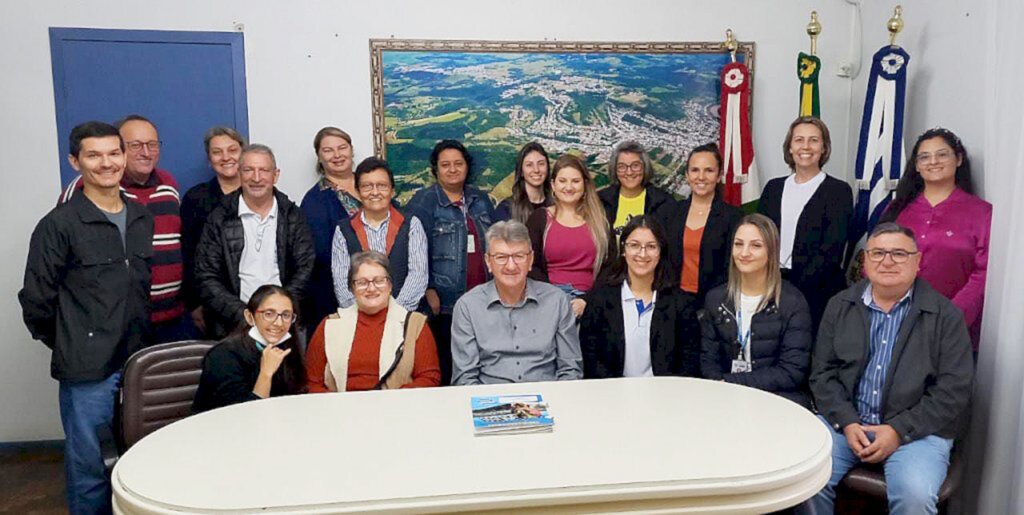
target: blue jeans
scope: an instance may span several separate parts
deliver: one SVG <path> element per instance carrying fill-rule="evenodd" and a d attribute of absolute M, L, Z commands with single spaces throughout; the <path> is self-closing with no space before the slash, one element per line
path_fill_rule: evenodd
<path fill-rule="evenodd" d="M 87 382 L 61 382 L 59 389 L 60 411 L 65 437 L 65 468 L 68 510 L 72 515 L 83 514 L 111 513 L 111 485 L 105 469 L 101 448 L 100 435 L 111 435 L 115 400 L 121 380 L 121 372 L 116 372 L 104 380 Z"/>
<path fill-rule="evenodd" d="M 552 284 L 554 286 L 562 291 L 569 297 L 570 301 L 584 296 L 586 292 L 575 288 L 572 284 Z"/>
<path fill-rule="evenodd" d="M 892 515 L 911 514 L 936 514 L 939 490 L 947 474 L 953 440 L 932 435 L 900 446 L 884 463 L 889 510 Z M 832 460 L 832 474 L 826 486 L 816 495 L 795 509 L 796 514 L 832 514 L 834 510 L 835 488 L 850 469 L 861 462 L 850 448 L 844 433 L 834 431 L 820 414 L 819 419 L 832 430 L 833 441 Z"/>

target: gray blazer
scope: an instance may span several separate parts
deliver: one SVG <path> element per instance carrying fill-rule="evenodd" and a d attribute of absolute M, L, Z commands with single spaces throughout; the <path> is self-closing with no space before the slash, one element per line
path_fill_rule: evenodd
<path fill-rule="evenodd" d="M 962 312 L 921 278 L 915 281 L 911 308 L 900 329 L 883 389 L 882 406 L 883 423 L 893 426 L 905 444 L 933 434 L 946 438 L 956 438 L 966 426 L 974 371 L 970 340 Z M 868 283 L 866 279 L 839 293 L 828 302 L 813 352 L 810 385 L 817 409 L 838 432 L 848 424 L 860 422 L 855 404 L 856 389 L 869 359 L 870 315 L 862 300 L 862 295 Z"/>

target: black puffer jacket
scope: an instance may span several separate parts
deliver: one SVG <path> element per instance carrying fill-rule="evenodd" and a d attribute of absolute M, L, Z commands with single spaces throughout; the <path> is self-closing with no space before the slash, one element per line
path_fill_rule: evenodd
<path fill-rule="evenodd" d="M 221 205 L 214 210 L 206 224 L 196 252 L 195 273 L 199 294 L 211 326 L 207 329 L 213 337 L 222 338 L 242 322 L 245 305 L 240 298 L 239 266 L 244 245 L 244 230 L 238 212 L 241 190 L 225 197 Z M 312 237 L 304 215 L 300 208 L 279 191 L 275 190 L 278 206 L 277 239 L 277 252 L 279 272 L 283 287 L 293 294 L 300 301 L 311 277 L 315 259 Z"/>
<path fill-rule="evenodd" d="M 701 373 L 706 378 L 740 384 L 775 393 L 809 408 L 811 403 L 807 382 L 810 366 L 812 339 L 810 311 L 804 297 L 796 287 L 783 280 L 779 305 L 771 302 L 751 319 L 751 349 L 752 371 L 748 373 L 731 373 L 731 366 L 740 349 L 734 303 L 727 295 L 727 285 L 722 285 L 711 290 L 705 298 L 705 309 L 698 314 L 702 332 Z"/>

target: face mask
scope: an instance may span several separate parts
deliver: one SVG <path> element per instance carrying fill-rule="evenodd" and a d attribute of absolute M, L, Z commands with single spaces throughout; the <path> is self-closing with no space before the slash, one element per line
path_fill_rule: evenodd
<path fill-rule="evenodd" d="M 257 349 L 261 352 L 269 345 L 256 326 L 252 326 L 247 334 L 256 342 Z M 278 347 L 291 338 L 291 333 L 286 333 L 277 344 Z"/>

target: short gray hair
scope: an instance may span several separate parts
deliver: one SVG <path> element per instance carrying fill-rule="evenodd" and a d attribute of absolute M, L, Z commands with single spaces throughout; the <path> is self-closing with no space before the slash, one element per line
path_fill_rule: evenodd
<path fill-rule="evenodd" d="M 390 282 L 392 275 L 388 257 L 382 253 L 374 250 L 355 253 L 351 258 L 350 266 L 348 274 L 348 285 L 351 291 L 356 275 L 361 266 L 368 264 L 376 264 L 384 269 Z"/>
<path fill-rule="evenodd" d="M 528 230 L 524 224 L 515 220 L 496 222 L 487 229 L 485 237 L 488 249 L 494 241 L 503 241 L 508 244 L 524 242 L 531 245 L 531 239 Z"/>
<path fill-rule="evenodd" d="M 627 140 L 619 143 L 613 148 L 608 165 L 608 178 L 612 186 L 619 186 L 620 182 L 617 176 L 617 167 L 620 154 L 624 152 L 638 154 L 641 158 L 644 168 L 642 184 L 645 187 L 650 184 L 654 174 L 653 166 L 652 162 L 643 145 L 634 140 Z"/>
<path fill-rule="evenodd" d="M 243 161 L 246 155 L 250 153 L 261 153 L 269 156 L 275 169 L 277 168 L 275 155 L 270 147 L 266 145 L 257 143 L 252 143 L 254 144 L 245 145 L 242 149 L 239 159 L 239 164 Z"/>

